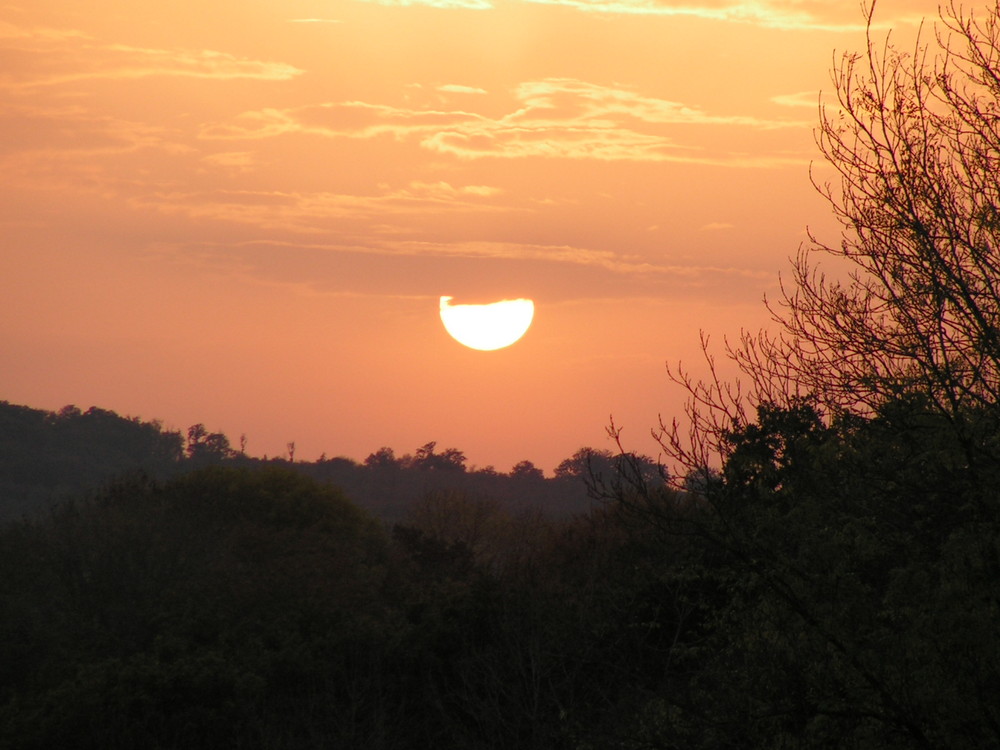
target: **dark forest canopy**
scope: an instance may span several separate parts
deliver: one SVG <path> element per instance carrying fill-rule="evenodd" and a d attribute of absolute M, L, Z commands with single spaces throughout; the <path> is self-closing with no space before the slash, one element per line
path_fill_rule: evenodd
<path fill-rule="evenodd" d="M 156 476 L 164 476 L 172 472 L 183 458 L 183 442 L 179 433 L 164 430 L 159 422 L 144 422 L 136 418 L 124 418 L 111 411 L 93 407 L 84 412 L 74 406 L 67 406 L 55 413 L 0 401 L 0 520 L 10 519 L 45 507 L 54 500 L 95 488 L 110 478 L 128 471 L 145 471 Z"/>
<path fill-rule="evenodd" d="M 622 463 L 604 502 L 586 513 L 556 518 L 459 489 L 426 489 L 390 524 L 367 512 L 327 482 L 311 478 L 288 462 L 222 462 L 160 481 L 138 475 L 59 506 L 34 520 L 0 525 L 0 747 L 312 748 L 627 748 L 981 748 L 1000 744 L 1000 565 L 999 460 L 969 470 L 944 424 L 917 398 L 885 406 L 877 416 L 825 423 L 812 404 L 761 409 L 754 423 L 728 432 L 729 459 L 699 494 L 639 484 Z"/>

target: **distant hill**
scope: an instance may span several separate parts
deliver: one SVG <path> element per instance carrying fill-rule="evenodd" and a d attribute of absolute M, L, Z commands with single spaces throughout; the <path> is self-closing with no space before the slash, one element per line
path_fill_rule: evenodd
<path fill-rule="evenodd" d="M 177 471 L 184 457 L 181 433 L 164 430 L 159 422 L 122 417 L 113 412 L 95 407 L 82 411 L 74 406 L 67 406 L 56 413 L 0 401 L 0 522 L 36 513 L 62 499 L 94 489 L 111 479 L 128 473 L 141 471 L 161 478 Z"/>
<path fill-rule="evenodd" d="M 438 451 L 434 441 L 398 458 L 392 449 L 384 446 L 362 462 L 340 457 L 309 462 L 251 457 L 232 448 L 225 434 L 208 432 L 201 423 L 188 428 L 186 436 L 178 431 L 165 430 L 160 422 L 124 416 L 94 406 L 84 411 L 72 405 L 55 412 L 0 401 L 0 523 L 36 515 L 64 500 L 94 492 L 112 480 L 138 472 L 160 480 L 204 466 L 225 464 L 240 466 L 286 465 L 307 476 L 339 487 L 355 503 L 391 524 L 405 519 L 416 501 L 438 492 L 457 492 L 474 499 L 497 503 L 510 511 L 541 511 L 552 517 L 568 517 L 592 508 L 585 480 L 593 467 L 608 469 L 613 459 L 609 452 L 584 448 L 560 464 L 555 477 L 547 478 L 529 461 L 522 461 L 507 474 L 489 468 L 469 470 L 463 452 L 453 447 Z"/>

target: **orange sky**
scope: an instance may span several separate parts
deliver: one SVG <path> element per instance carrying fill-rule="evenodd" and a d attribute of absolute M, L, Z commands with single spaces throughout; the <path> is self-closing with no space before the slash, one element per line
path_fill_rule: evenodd
<path fill-rule="evenodd" d="M 250 454 L 279 454 L 294 440 L 297 458 L 344 455 L 360 460 L 384 444 L 406 453 L 430 440 L 465 451 L 471 464 L 504 470 L 524 458 L 547 470 L 582 446 L 608 447 L 603 430 L 613 414 L 631 448 L 656 455 L 648 428 L 680 411 L 684 396 L 665 376 L 664 363 L 682 360 L 699 372 L 698 329 L 720 338 L 766 321 L 762 303 L 810 227 L 835 242 L 831 213 L 808 184 L 819 91 L 828 90 L 833 52 L 861 48 L 860 10 L 843 0 L 505 0 L 220 0 L 189 2 L 35 0 L 0 4 L 0 399 L 47 409 L 96 405 L 182 429 L 195 422 L 247 439 Z M 466 303 L 527 296 L 536 302 L 535 323 L 519 344 L 494 352 L 466 350 L 447 336 L 437 315 L 441 294 Z M 937 2 L 880 2 L 878 18 L 903 39 Z"/>

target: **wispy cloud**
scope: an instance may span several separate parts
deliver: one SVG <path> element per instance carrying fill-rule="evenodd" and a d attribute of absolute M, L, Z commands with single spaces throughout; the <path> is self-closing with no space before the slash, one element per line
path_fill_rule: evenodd
<path fill-rule="evenodd" d="M 228 169 L 234 169 L 243 172 L 251 170 L 255 163 L 255 158 L 253 152 L 243 151 L 238 152 L 223 152 L 207 155 L 202 157 L 202 161 L 206 164 L 213 167 L 220 167 Z"/>
<path fill-rule="evenodd" d="M 529 110 L 541 111 L 573 119 L 597 119 L 602 117 L 618 115 L 650 123 L 683 123 L 747 125 L 759 127 L 788 127 L 788 121 L 771 121 L 739 116 L 715 116 L 677 102 L 651 97 L 643 96 L 628 88 L 603 86 L 568 78 L 555 78 L 525 83 L 518 88 L 517 97 Z"/>
<path fill-rule="evenodd" d="M 771 274 L 757 270 L 737 267 L 705 266 L 655 263 L 635 255 L 622 254 L 607 250 L 570 245 L 549 245 L 525 243 L 493 242 L 455 242 L 449 243 L 408 241 L 389 244 L 371 251 L 394 254 L 502 259 L 511 260 L 525 260 L 593 267 L 619 274 L 632 275 L 680 276 L 689 277 L 712 275 L 731 275 L 749 278 L 768 278 Z"/>
<path fill-rule="evenodd" d="M 455 8 L 464 9 L 481 10 L 490 9 L 494 7 L 491 0 L 368 0 L 381 5 L 406 7 L 413 6 L 427 6 L 444 9 L 451 9 Z"/>
<path fill-rule="evenodd" d="M 837 0 L 521 0 L 527 3 L 564 6 L 588 13 L 641 16 L 678 17 L 682 16 L 787 30 L 815 30 L 839 32 L 855 31 L 864 28 L 864 17 L 858 5 Z M 878 23 L 884 27 L 903 23 L 916 24 L 925 16 L 936 17 L 937 5 L 926 0 L 906 3 L 901 1 L 880 3 Z M 401 6 L 423 5 L 440 8 L 457 8 L 487 10 L 495 7 L 490 0 L 366 0 L 377 4 Z"/>
<path fill-rule="evenodd" d="M 113 45 L 101 49 L 99 54 L 90 59 L 90 69 L 69 73 L 59 73 L 13 82 L 12 88 L 30 88 L 58 85 L 93 79 L 133 79 L 156 76 L 168 76 L 223 80 L 242 79 L 287 80 L 304 72 L 288 64 L 252 60 L 213 50 L 149 49 Z"/>
<path fill-rule="evenodd" d="M 773 279 L 773 272 L 737 266 L 668 264 L 649 262 L 637 256 L 622 255 L 610 251 L 579 246 L 505 242 L 421 241 L 367 237 L 364 243 L 338 242 L 292 242 L 284 240 L 254 240 L 222 243 L 206 242 L 176 244 L 158 243 L 149 251 L 203 266 L 255 276 L 254 266 L 266 279 L 275 280 L 275 260 L 281 258 L 280 267 L 287 272 L 296 255 L 308 253 L 310 274 L 290 274 L 292 282 L 297 284 L 308 278 L 313 286 L 325 286 L 314 274 L 318 257 L 349 259 L 352 266 L 357 266 L 356 258 L 367 256 L 401 260 L 408 259 L 411 263 L 430 264 L 446 261 L 450 264 L 459 259 L 528 264 L 538 272 L 555 267 L 571 268 L 597 273 L 605 289 L 610 274 L 627 283 L 641 281 L 660 286 L 666 283 L 676 287 L 703 288 L 707 285 L 756 283 Z"/>
<path fill-rule="evenodd" d="M 446 93 L 468 94 L 479 95 L 483 95 L 488 93 L 486 90 L 481 88 L 454 84 L 447 84 L 438 87 L 438 91 Z"/>
<path fill-rule="evenodd" d="M 81 31 L 73 29 L 62 29 L 34 26 L 28 27 L 20 26 L 0 20 L 0 40 L 26 39 L 57 41 L 76 39 L 89 39 L 89 35 Z"/>
<path fill-rule="evenodd" d="M 431 182 L 414 181 L 402 188 L 393 189 L 383 188 L 381 192 L 365 195 L 318 192 L 301 192 L 222 189 L 207 191 L 154 191 L 132 197 L 129 202 L 135 208 L 151 209 L 164 213 L 253 225 L 259 228 L 309 234 L 327 233 L 335 223 L 338 232 L 350 227 L 342 221 L 374 222 L 384 227 L 390 222 L 406 216 L 424 218 L 437 214 L 509 212 L 516 209 L 495 204 L 491 199 L 504 192 L 498 188 L 484 185 L 453 185 L 445 181 Z"/>
<path fill-rule="evenodd" d="M 46 106 L 9 103 L 0 107 L 0 126 L 6 137 L 0 141 L 0 158 L 6 172 L 49 177 L 75 169 L 84 169 L 92 174 L 96 171 L 95 158 L 138 152 L 147 149 L 175 152 L 194 149 L 172 140 L 170 131 L 165 127 L 93 112 L 79 105 Z"/>
<path fill-rule="evenodd" d="M 387 136 L 401 141 L 415 139 L 426 149 L 466 159 L 539 157 L 617 161 L 671 161 L 740 166 L 764 166 L 802 162 L 798 159 L 781 154 L 756 156 L 710 154 L 683 140 L 681 126 L 739 127 L 762 131 L 809 126 L 802 121 L 766 119 L 741 115 L 717 115 L 673 101 L 642 95 L 627 87 L 598 85 L 574 79 L 563 78 L 526 82 L 513 91 L 513 106 L 506 116 L 488 116 L 461 109 L 417 109 L 354 101 L 285 109 L 266 109 L 244 113 L 234 122 L 206 127 L 202 137 L 220 139 L 256 139 L 304 133 L 327 137 L 368 138 Z"/>
<path fill-rule="evenodd" d="M 0 77 L 0 87 L 15 92 L 76 83 L 89 80 L 132 79 L 161 76 L 225 80 L 250 79 L 278 81 L 291 79 L 305 72 L 287 63 L 251 59 L 212 49 L 155 48 L 103 43 L 84 33 L 76 30 L 17 26 L 0 23 L 0 45 L 17 49 L 19 65 Z"/>
<path fill-rule="evenodd" d="M 834 30 L 854 29 L 858 27 L 858 19 L 853 19 L 849 24 L 833 23 L 814 13 L 803 9 L 800 3 L 790 2 L 731 1 L 675 2 L 671 0 L 526 0 L 535 3 L 568 6 L 587 12 L 610 14 L 661 16 L 688 16 L 721 21 L 744 23 L 782 29 L 801 29 L 818 28 Z"/>
<path fill-rule="evenodd" d="M 819 99 L 819 95 L 817 91 L 813 90 L 809 90 L 788 94 L 778 95 L 771 98 L 772 102 L 781 106 L 800 108 L 809 108 L 814 110 L 818 107 Z"/>

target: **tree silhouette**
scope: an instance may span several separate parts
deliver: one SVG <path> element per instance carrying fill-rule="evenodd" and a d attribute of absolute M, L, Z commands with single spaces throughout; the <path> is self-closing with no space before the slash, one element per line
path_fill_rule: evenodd
<path fill-rule="evenodd" d="M 578 450 L 570 457 L 560 462 L 554 470 L 554 475 L 558 478 L 585 478 L 592 474 L 606 474 L 613 471 L 614 456 L 610 450 L 602 449 L 600 450 L 588 447 L 583 447 Z"/>
<path fill-rule="evenodd" d="M 227 436 L 222 433 L 209 433 L 202 423 L 190 426 L 187 432 L 187 442 L 186 451 L 188 458 L 201 464 L 217 462 L 233 457 L 235 453 L 231 448 Z"/>
<path fill-rule="evenodd" d="M 517 479 L 540 480 L 544 478 L 542 470 L 538 468 L 530 460 L 522 460 L 515 464 L 510 471 L 510 476 Z"/>
<path fill-rule="evenodd" d="M 949 5 L 931 42 L 925 34 L 911 55 L 876 40 L 871 9 L 865 52 L 843 56 L 834 72 L 836 106 L 823 110 L 817 140 L 840 183 L 817 185 L 843 227 L 839 245 L 812 240 L 799 254 L 779 303 L 771 307 L 777 332 L 745 335 L 726 350 L 744 374 L 739 381 L 722 380 L 707 348 L 709 376 L 699 382 L 682 371 L 671 375 L 689 391 L 689 432 L 683 435 L 678 422 L 662 426 L 661 445 L 684 469 L 677 481 L 688 491 L 683 504 L 659 502 L 656 493 L 617 491 L 615 509 L 656 533 L 664 546 L 695 539 L 694 558 L 666 575 L 674 583 L 695 581 L 709 611 L 689 693 L 661 695 L 648 709 L 651 730 L 635 746 L 976 748 L 1000 743 L 1000 649 L 989 631 L 997 616 L 1000 531 L 996 488 L 1000 482 L 1000 175 L 1000 3 L 976 16 Z M 825 276 L 816 258 L 826 258 L 850 270 L 846 277 Z"/>
<path fill-rule="evenodd" d="M 466 458 L 463 452 L 454 448 L 449 448 L 440 453 L 435 452 L 437 442 L 431 441 L 417 449 L 411 460 L 411 467 L 423 470 L 446 471 L 465 471 Z"/>
<path fill-rule="evenodd" d="M 399 463 L 392 448 L 384 446 L 367 456 L 364 461 L 365 466 L 371 468 L 399 468 Z"/>
<path fill-rule="evenodd" d="M 683 371 L 672 376 L 691 392 L 692 435 L 679 435 L 677 425 L 663 425 L 664 443 L 690 468 L 726 446 L 718 437 L 734 422 L 746 423 L 759 403 L 791 404 L 806 396 L 828 411 L 871 414 L 906 391 L 925 394 L 927 405 L 952 420 L 958 441 L 970 441 L 967 410 L 996 403 L 1000 395 L 1000 88 L 1000 6 L 987 8 L 982 15 L 966 13 L 953 3 L 944 8 L 941 22 L 930 39 L 925 31 L 909 54 L 874 33 L 874 4 L 869 8 L 866 50 L 843 55 L 833 71 L 835 103 L 823 106 L 817 137 L 820 150 L 839 178 L 833 184 L 814 182 L 843 228 L 839 243 L 831 244 L 814 237 L 799 252 L 779 301 L 770 305 L 777 332 L 746 333 L 726 351 L 747 377 L 739 384 L 710 377 L 699 382 Z M 828 275 L 819 262 L 832 258 L 837 275 Z"/>
<path fill-rule="evenodd" d="M 817 242 L 801 251 L 778 316 L 784 332 L 780 339 L 763 339 L 758 350 L 749 345 L 741 359 L 760 380 L 776 375 L 775 366 L 785 367 L 795 383 L 838 405 L 875 407 L 905 389 L 916 388 L 930 396 L 938 408 L 955 415 L 968 404 L 995 403 L 1000 395 L 1000 204 L 1000 125 L 996 116 L 1000 92 L 1000 30 L 996 8 L 981 23 L 952 6 L 932 44 L 919 44 L 912 54 L 904 54 L 887 43 L 880 48 L 870 31 L 866 53 L 845 55 L 834 74 L 836 109 L 824 109 L 818 135 L 820 150 L 839 175 L 839 185 L 819 185 L 844 230 L 839 245 Z M 849 282 L 827 281 L 812 259 L 818 253 L 845 259 L 854 268 Z"/>

